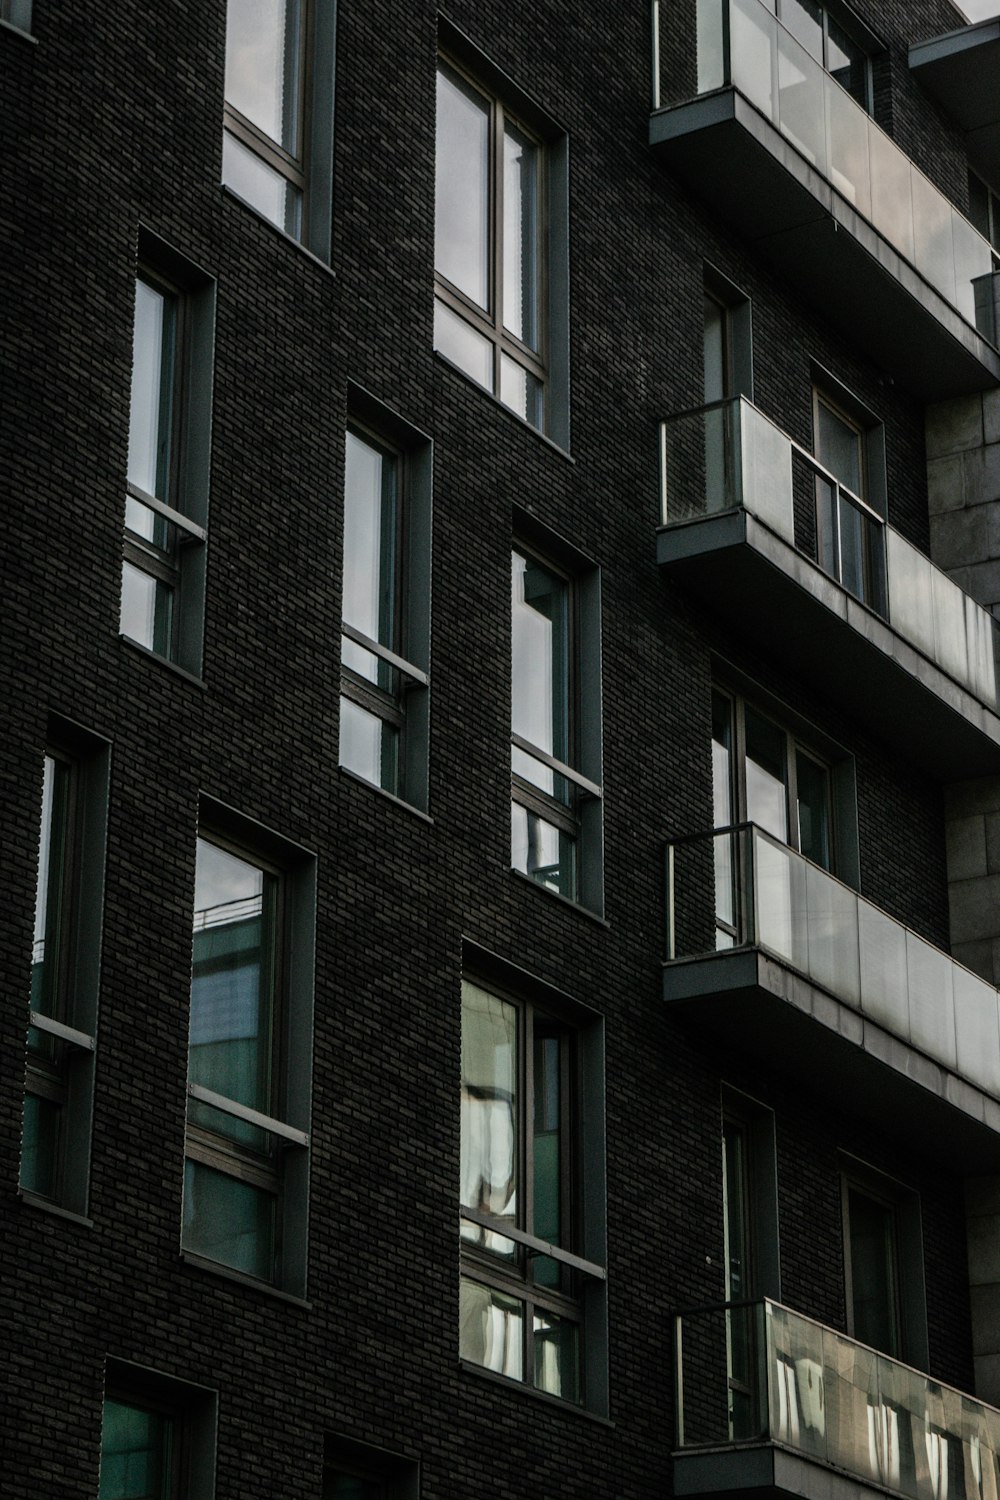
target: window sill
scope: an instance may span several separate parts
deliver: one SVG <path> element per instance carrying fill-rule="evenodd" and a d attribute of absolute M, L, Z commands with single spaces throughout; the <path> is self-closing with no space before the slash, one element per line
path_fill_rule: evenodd
<path fill-rule="evenodd" d="M 187 669 L 149 649 L 126 635 L 120 634 L 119 639 L 125 646 L 164 669 L 203 691 L 207 691 L 207 685 L 203 678 L 191 672 Z"/>
<path fill-rule="evenodd" d="M 91 1218 L 68 1209 L 27 1189 L 18 1188 L 18 1196 L 23 1204 L 51 1215 L 89 1229 L 94 1228 L 94 1222 Z"/>
<path fill-rule="evenodd" d="M 247 200 L 243 198 L 226 184 L 222 183 L 220 187 L 224 199 L 229 201 L 248 212 L 259 222 L 264 225 L 283 241 L 294 249 L 327 275 L 336 279 L 336 274 L 331 265 L 319 257 L 302 242 L 282 229 Z"/>
<path fill-rule="evenodd" d="M 11 33 L 25 41 L 34 45 L 38 45 L 38 37 L 11 22 L 0 19 L 0 30 Z"/>
<path fill-rule="evenodd" d="M 575 1403 L 569 1402 L 521 1382 L 496 1373 L 464 1359 L 459 1359 L 459 1368 L 465 1374 L 485 1381 L 508 1392 L 513 1396 L 527 1399 L 534 1402 L 540 1402 L 573 1418 L 580 1418 L 607 1428 L 615 1428 L 614 1420 Z"/>
<path fill-rule="evenodd" d="M 604 929 L 610 929 L 611 924 L 607 918 L 545 886 L 534 880 L 522 871 L 511 868 L 510 873 L 516 880 L 540 893 L 545 897 L 558 903 Z"/>
<path fill-rule="evenodd" d="M 433 355 L 446 369 L 459 377 L 465 385 L 470 387 L 530 433 L 554 453 L 575 467 L 576 460 L 569 451 L 532 424 L 485 387 L 480 384 L 440 351 L 435 349 Z"/>
<path fill-rule="evenodd" d="M 266 1282 L 182 1249 L 180 1253 L 180 1260 L 186 1265 L 194 1269 L 236 1284 L 278 1301 L 306 1310 L 312 1310 L 312 1303 L 306 1299 L 287 1292 Z"/>
<path fill-rule="evenodd" d="M 413 804 L 378 786 L 358 773 L 343 765 L 339 765 L 337 769 L 340 775 L 352 782 L 376 794 L 406 813 L 410 814 L 420 821 L 433 826 L 434 820 L 432 816 Z"/>

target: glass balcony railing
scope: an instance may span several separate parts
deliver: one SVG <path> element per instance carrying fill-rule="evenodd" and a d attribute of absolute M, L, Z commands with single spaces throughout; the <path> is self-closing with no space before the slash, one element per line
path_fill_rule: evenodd
<path fill-rule="evenodd" d="M 992 298 L 982 287 L 978 294 L 972 283 L 994 271 L 994 257 L 988 242 L 874 122 L 864 109 L 781 24 L 761 0 L 697 0 L 696 81 L 683 67 L 660 54 L 667 41 L 654 6 L 654 103 L 661 76 L 666 80 L 666 105 L 688 103 L 694 81 L 697 96 L 732 86 L 761 113 L 830 184 L 966 321 L 992 340 Z"/>
<path fill-rule="evenodd" d="M 1000 1098 L 1000 995 L 997 990 L 827 872 L 755 825 L 746 824 L 672 841 L 667 847 L 667 962 L 698 958 L 736 948 L 761 948 L 850 1009 L 929 1057 L 980 1090 Z"/>
<path fill-rule="evenodd" d="M 980 1500 L 1000 1494 L 1000 1411 L 772 1301 L 706 1307 L 676 1315 L 674 1322 L 677 1406 L 677 1447 L 682 1452 L 746 1443 L 776 1442 L 820 1464 L 914 1500 Z"/>
<path fill-rule="evenodd" d="M 662 525 L 667 527 L 742 508 L 815 563 L 888 624 L 905 641 L 990 708 L 998 707 L 1000 635 L 995 619 L 818 462 L 743 397 L 673 416 L 660 425 Z"/>

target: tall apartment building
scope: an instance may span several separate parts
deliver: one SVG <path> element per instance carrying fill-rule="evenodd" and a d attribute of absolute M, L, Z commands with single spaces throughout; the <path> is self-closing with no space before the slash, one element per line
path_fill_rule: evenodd
<path fill-rule="evenodd" d="M 12 1500 L 643 1500 L 674 1495 L 997 1500 L 1000 1469 L 1000 703 L 994 617 L 1000 605 L 1000 20 L 969 25 L 948 0 L 444 0 L 130 0 L 84 9 L 65 0 L 0 0 L 0 204 L 3 739 L 0 1490 Z"/>

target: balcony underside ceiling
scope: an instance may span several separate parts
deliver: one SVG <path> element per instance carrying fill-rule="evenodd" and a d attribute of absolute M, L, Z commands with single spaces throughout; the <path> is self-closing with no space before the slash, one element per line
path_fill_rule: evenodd
<path fill-rule="evenodd" d="M 1000 354 L 968 324 L 735 89 L 729 88 L 652 115 L 649 139 L 666 167 L 724 219 L 734 226 L 797 292 L 875 362 L 881 370 L 926 402 L 1000 385 Z"/>
<path fill-rule="evenodd" d="M 928 94 L 937 101 L 965 134 L 969 159 L 995 188 L 1000 188 L 1000 17 L 910 47 L 909 68 Z"/>
<path fill-rule="evenodd" d="M 742 638 L 755 642 L 840 706 L 870 733 L 927 772 L 946 782 L 1000 773 L 1000 719 L 806 558 L 745 511 L 729 511 L 658 531 L 658 560 L 664 572 L 738 629 Z"/>
<path fill-rule="evenodd" d="M 843 1105 L 954 1169 L 959 1163 L 963 1174 L 1000 1171 L 1000 1103 L 843 1002 L 839 1001 L 763 950 L 751 947 L 665 963 L 663 993 L 671 1011 L 693 1027 L 766 1062 L 769 1067 L 792 1078 L 804 1090 Z"/>
<path fill-rule="evenodd" d="M 709 1496 L 716 1500 L 813 1500 L 884 1500 L 886 1491 L 839 1472 L 816 1461 L 771 1444 L 700 1452 L 678 1452 L 673 1457 L 673 1495 L 678 1496 Z"/>

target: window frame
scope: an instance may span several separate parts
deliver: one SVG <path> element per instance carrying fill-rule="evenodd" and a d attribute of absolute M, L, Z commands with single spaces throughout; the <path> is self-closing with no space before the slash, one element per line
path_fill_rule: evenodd
<path fill-rule="evenodd" d="M 462 86 L 480 97 L 489 108 L 489 173 L 487 213 L 489 309 L 482 308 L 455 285 L 434 263 L 435 302 L 463 321 L 491 345 L 492 386 L 485 386 L 442 346 L 435 331 L 434 348 L 440 357 L 538 432 L 566 450 L 569 446 L 569 253 L 568 139 L 565 132 L 555 123 L 459 29 L 440 17 L 438 71 L 451 72 Z M 504 326 L 502 294 L 503 268 L 503 149 L 505 121 L 514 126 L 538 146 L 537 222 L 538 308 L 538 349 L 533 348 Z M 502 396 L 501 369 L 504 354 L 540 382 L 538 421 Z M 440 149 L 440 121 L 436 122 L 436 138 Z"/>
<path fill-rule="evenodd" d="M 23 1128 L 19 1195 L 26 1201 L 83 1218 L 87 1215 L 100 977 L 110 772 L 110 743 L 70 721 L 51 718 L 43 762 L 66 768 L 66 800 L 62 866 L 58 873 L 60 912 L 52 998 L 44 1012 L 30 998 L 25 1063 L 24 1096 L 48 1101 L 58 1108 L 57 1135 L 52 1152 L 52 1192 L 43 1191 L 24 1180 L 24 1153 L 27 1143 L 27 1123 Z M 40 823 L 35 897 L 38 904 L 38 879 L 45 864 L 47 879 L 46 904 L 53 879 L 50 847 L 41 859 L 45 827 Z M 47 1038 L 53 1058 L 36 1057 L 31 1042 L 33 1032 Z"/>
<path fill-rule="evenodd" d="M 335 95 L 337 0 L 301 0 L 299 35 L 299 93 L 297 115 L 300 150 L 297 156 L 251 121 L 228 98 L 225 66 L 223 80 L 223 149 L 227 136 L 298 192 L 298 224 L 289 227 L 287 213 L 281 223 L 227 182 L 223 168 L 222 187 L 266 222 L 327 264 L 330 260 L 332 240 L 333 146 Z M 228 5 L 225 25 L 228 33 Z"/>
<path fill-rule="evenodd" d="M 459 1237 L 461 1279 L 499 1292 L 521 1305 L 521 1378 L 501 1374 L 460 1353 L 462 1367 L 531 1391 L 537 1396 L 607 1415 L 607 1273 L 604 1141 L 604 1050 L 603 1017 L 491 955 L 471 948 L 461 987 L 462 1026 L 468 985 L 517 1010 L 517 1220 L 515 1224 L 472 1205 L 459 1203 L 459 1227 L 466 1223 L 515 1243 L 517 1254 L 506 1263 L 485 1247 Z M 535 1019 L 556 1030 L 570 1055 L 562 1059 L 561 1125 L 569 1157 L 561 1162 L 562 1191 L 570 1196 L 560 1237 L 567 1245 L 556 1246 L 536 1234 L 533 1218 L 532 1124 L 536 1100 L 531 1087 Z M 538 1311 L 578 1324 L 578 1400 L 548 1392 L 534 1384 L 534 1317 Z M 536 1255 L 558 1263 L 572 1288 L 550 1288 L 534 1281 L 529 1270 Z"/>
<path fill-rule="evenodd" d="M 135 285 L 143 284 L 172 304 L 174 325 L 170 401 L 167 497 L 148 493 L 125 475 L 126 508 L 123 529 L 122 603 L 118 634 L 133 646 L 197 678 L 202 673 L 214 364 L 215 280 L 143 228 L 139 235 Z M 124 617 L 127 566 L 169 587 L 172 595 L 169 640 L 160 648 L 154 635 L 151 644 L 127 632 Z M 128 502 L 141 506 L 177 534 L 169 553 L 128 526 Z M 129 397 L 129 433 L 134 415 Z"/>
<path fill-rule="evenodd" d="M 311 1135 L 312 1022 L 316 904 L 315 856 L 219 803 L 202 798 L 198 839 L 246 863 L 276 881 L 269 924 L 274 933 L 274 967 L 271 978 L 268 1112 L 244 1104 L 192 1080 L 189 1042 L 185 1147 L 185 1208 L 182 1236 L 183 1258 L 249 1283 L 304 1297 L 306 1291 L 309 1163 Z M 196 1164 L 270 1195 L 274 1206 L 271 1274 L 265 1277 L 210 1256 L 190 1242 L 188 1222 L 189 1164 Z M 199 1105 L 266 1133 L 266 1150 L 229 1139 L 196 1118 Z"/>
<path fill-rule="evenodd" d="M 343 770 L 392 797 L 426 813 L 428 803 L 431 540 L 432 522 L 433 448 L 431 440 L 361 388 L 352 386 L 349 391 L 347 433 L 394 463 L 395 498 L 394 576 L 392 580 L 395 607 L 392 648 L 371 638 L 345 618 L 342 599 L 340 688 L 341 710 L 339 762 Z M 344 698 L 394 729 L 398 736 L 394 787 L 375 782 L 344 760 L 343 708 Z M 343 661 L 345 643 L 351 643 L 372 654 L 399 676 L 396 694 L 367 681 Z M 341 531 L 342 573 L 346 568 L 346 519 L 349 449 L 345 435 L 344 524 Z"/>
<path fill-rule="evenodd" d="M 856 1192 L 892 1212 L 894 1247 L 895 1314 L 898 1332 L 897 1349 L 878 1351 L 920 1369 L 928 1368 L 929 1355 L 924 1276 L 921 1204 L 918 1193 L 908 1186 L 845 1152 L 840 1152 L 840 1192 L 844 1281 L 845 1326 L 849 1335 L 855 1337 L 854 1295 L 849 1201 L 851 1192 Z"/>
<path fill-rule="evenodd" d="M 218 1398 L 215 1390 L 171 1377 L 149 1368 L 115 1358 L 106 1360 L 104 1399 L 102 1409 L 100 1456 L 103 1463 L 103 1412 L 109 1401 L 138 1410 L 153 1412 L 168 1419 L 171 1425 L 174 1451 L 171 1456 L 170 1487 L 163 1500 L 215 1500 L 215 1482 Z"/>
<path fill-rule="evenodd" d="M 519 807 L 575 840 L 573 895 L 566 894 L 515 864 L 511 856 L 512 870 L 536 886 L 599 916 L 603 916 L 603 773 L 601 654 L 601 593 L 599 569 L 560 538 L 539 528 L 533 519 L 516 512 L 511 548 L 512 578 L 511 601 L 511 811 Z M 566 704 L 568 761 L 557 758 L 516 731 L 512 720 L 516 686 L 514 648 L 514 559 L 519 557 L 538 565 L 563 585 L 566 591 L 566 682 L 560 685 Z M 517 754 L 524 755 L 564 780 L 571 791 L 568 805 L 513 768 Z"/>

